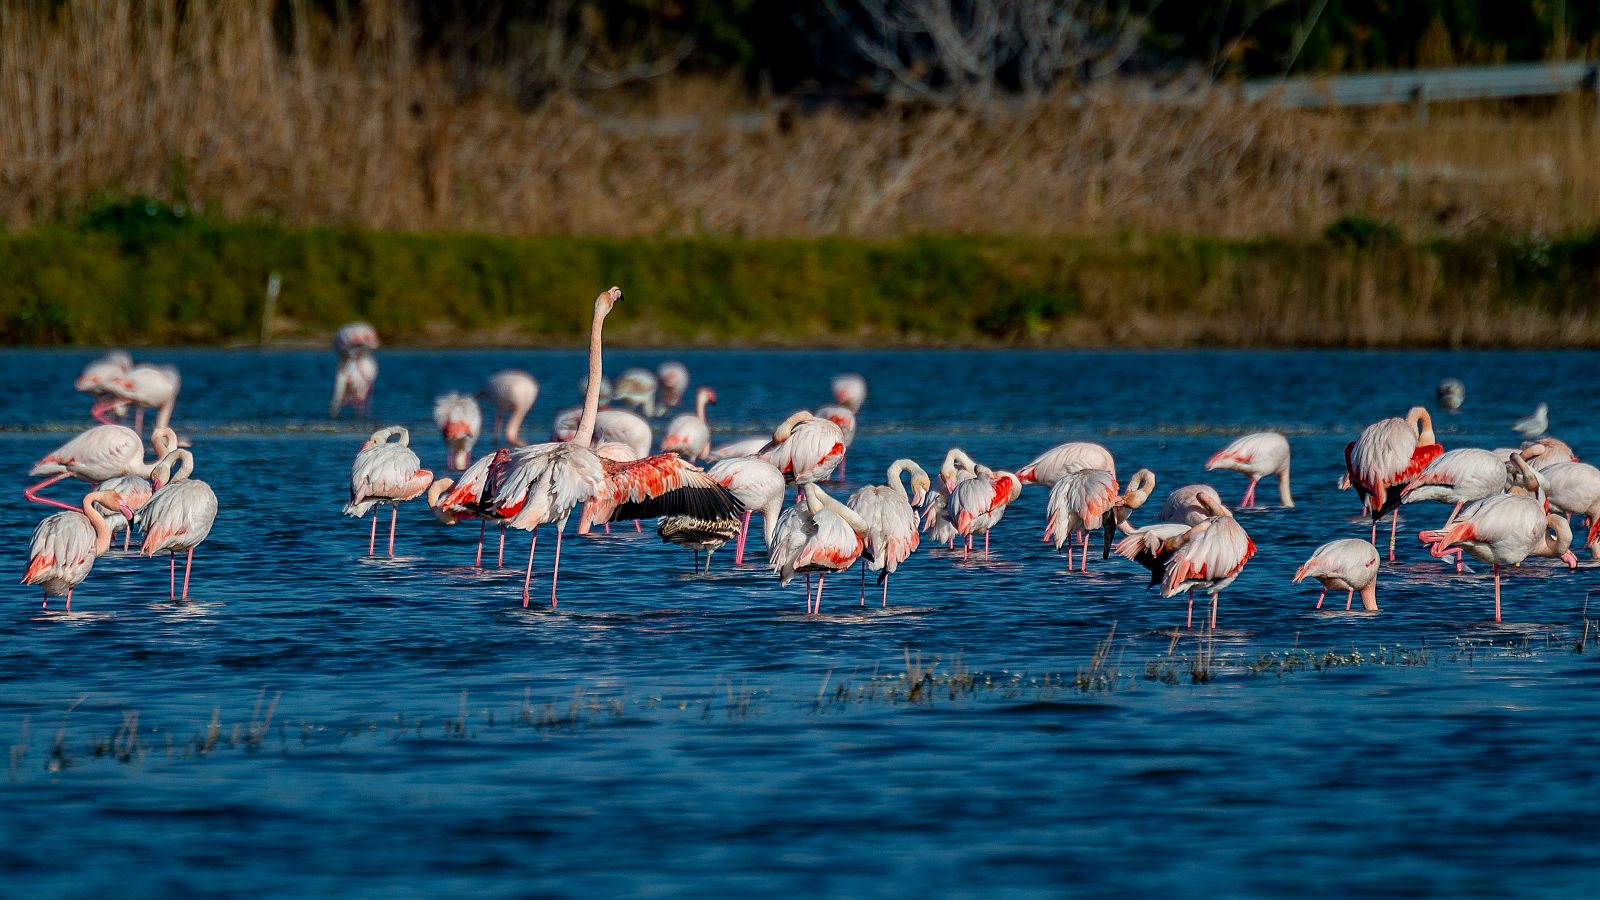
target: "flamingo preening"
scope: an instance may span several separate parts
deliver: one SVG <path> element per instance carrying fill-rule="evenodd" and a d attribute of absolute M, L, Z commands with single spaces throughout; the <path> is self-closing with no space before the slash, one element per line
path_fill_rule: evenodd
<path fill-rule="evenodd" d="M 974 477 L 958 483 L 950 494 L 947 516 L 954 523 L 957 534 L 965 538 L 964 560 L 969 557 L 974 535 L 982 534 L 984 538 L 984 560 L 989 559 L 989 533 L 1002 519 L 1008 505 L 1020 496 L 1022 483 L 1015 473 L 992 470 L 985 466 L 978 465 Z"/>
<path fill-rule="evenodd" d="M 169 600 L 188 599 L 189 588 L 194 549 L 208 537 L 218 512 L 218 501 L 211 487 L 205 482 L 190 478 L 194 465 L 194 457 L 188 450 L 178 449 L 167 455 L 152 473 L 153 492 L 150 498 L 132 517 L 133 523 L 139 527 L 143 535 L 140 553 L 148 557 L 160 552 L 169 552 Z M 175 568 L 176 552 L 186 551 L 185 574 L 181 596 L 177 591 Z"/>
<path fill-rule="evenodd" d="M 1212 456 L 1206 466 L 1207 471 L 1219 469 L 1241 472 L 1251 479 L 1238 508 L 1247 509 L 1256 507 L 1255 493 L 1257 484 L 1264 477 L 1273 476 L 1277 479 L 1281 507 L 1294 508 L 1290 484 L 1290 469 L 1291 455 L 1289 443 L 1282 434 L 1275 432 L 1260 432 L 1240 437 Z"/>
<path fill-rule="evenodd" d="M 79 508 L 56 513 L 47 517 L 36 526 L 29 544 L 29 562 L 20 583 L 40 586 L 44 593 L 44 608 L 48 608 L 49 596 L 65 596 L 67 612 L 71 611 L 72 592 L 89 574 L 96 559 L 108 550 L 111 538 L 111 528 L 99 510 L 100 506 L 115 508 L 123 517 L 132 517 L 133 511 L 116 491 L 105 490 L 88 493 Z"/>
<path fill-rule="evenodd" d="M 802 485 L 819 482 L 827 479 L 842 461 L 845 450 L 841 429 L 834 423 L 805 410 L 791 415 L 774 430 L 772 438 L 758 455 L 772 464 L 783 473 L 788 483 Z"/>
<path fill-rule="evenodd" d="M 1089 442 L 1068 442 L 1045 451 L 1028 464 L 1017 470 L 1017 477 L 1025 484 L 1038 484 L 1051 486 L 1068 475 L 1087 469 L 1102 469 L 1116 476 L 1116 467 L 1114 457 L 1104 446 Z"/>
<path fill-rule="evenodd" d="M 1321 545 L 1295 573 L 1293 583 L 1299 583 L 1307 577 L 1314 578 L 1323 586 L 1315 607 L 1320 609 L 1328 589 L 1347 589 L 1347 611 L 1351 608 L 1354 595 L 1359 592 L 1363 601 L 1363 608 L 1368 611 L 1378 611 L 1375 588 L 1380 561 L 1378 552 L 1372 544 L 1355 539 L 1340 539 Z"/>
<path fill-rule="evenodd" d="M 675 452 L 692 461 L 701 461 L 710 455 L 710 432 L 706 415 L 706 407 L 717 402 L 716 392 L 705 385 L 696 390 L 696 409 L 694 413 L 676 416 L 670 423 L 661 441 L 661 452 Z"/>
<path fill-rule="evenodd" d="M 447 450 L 447 469 L 463 471 L 470 465 L 473 447 L 478 439 L 482 422 L 481 411 L 476 400 L 468 395 L 452 392 L 443 395 L 436 399 L 434 409 L 434 421 L 441 431 Z"/>
<path fill-rule="evenodd" d="M 523 606 L 528 606 L 537 530 L 543 524 L 556 524 L 556 550 L 551 572 L 551 608 L 556 609 L 562 532 L 574 507 L 595 500 L 594 522 L 668 516 L 691 516 L 707 521 L 736 520 L 740 509 L 734 497 L 699 469 L 675 454 L 662 454 L 624 463 L 604 460 L 590 448 L 595 436 L 602 368 L 602 335 L 605 318 L 624 297 L 620 287 L 613 287 L 596 297 L 590 333 L 589 366 L 584 405 L 573 440 L 526 446 L 512 452 L 505 478 L 490 502 L 492 509 L 514 529 L 534 531 L 523 588 Z"/>
<path fill-rule="evenodd" d="M 409 430 L 401 426 L 390 426 L 374 431 L 358 452 L 352 465 L 349 502 L 344 508 L 344 515 L 361 518 L 376 505 L 387 504 L 391 507 L 391 525 L 387 556 L 394 558 L 394 545 L 399 503 L 411 500 L 423 494 L 433 481 L 432 471 L 422 468 L 419 458 L 409 447 Z M 369 539 L 369 557 L 374 556 L 378 516 L 374 516 Z M 398 439 L 393 442 L 388 441 L 392 436 Z"/>
<path fill-rule="evenodd" d="M 1445 451 L 1436 442 L 1430 414 L 1423 407 L 1413 407 L 1404 418 L 1388 418 L 1368 426 L 1345 450 L 1347 478 L 1362 500 L 1363 510 L 1372 520 L 1371 539 L 1375 546 L 1377 523 L 1385 515 L 1392 514 L 1389 560 L 1395 560 L 1394 546 L 1401 495 L 1410 482 Z"/>
<path fill-rule="evenodd" d="M 1441 557 L 1457 546 L 1478 560 L 1492 565 L 1495 585 L 1494 621 L 1501 622 L 1500 574 L 1502 566 L 1518 566 L 1530 555 L 1558 558 L 1572 568 L 1576 568 L 1576 558 L 1570 550 L 1572 534 L 1564 516 L 1547 512 L 1542 498 L 1526 494 L 1503 494 L 1478 501 L 1463 509 L 1453 524 L 1446 528 L 1421 532 L 1419 536 L 1435 557 Z"/>
<path fill-rule="evenodd" d="M 924 501 L 931 487 L 931 479 L 913 459 L 898 459 L 888 467 L 886 484 L 862 487 L 849 497 L 846 505 L 858 515 L 866 526 L 862 531 L 865 544 L 863 560 L 861 603 L 865 605 L 865 578 L 867 569 L 880 573 L 878 580 L 882 587 L 882 605 L 887 609 L 888 579 L 920 544 L 919 522 L 916 510 Z M 901 476 L 910 473 L 911 493 L 907 492 Z"/>
<path fill-rule="evenodd" d="M 520 429 L 522 424 L 536 402 L 539 394 L 539 385 L 531 375 L 521 370 L 508 369 L 493 373 L 479 394 L 495 408 L 494 439 L 506 446 L 514 448 L 524 446 L 526 442 L 521 438 Z"/>
<path fill-rule="evenodd" d="M 961 448 L 951 448 L 947 452 L 938 471 L 939 476 L 919 509 L 922 532 L 931 543 L 952 547 L 958 533 L 949 513 L 949 501 L 951 494 L 958 483 L 974 477 L 978 465 Z"/>
<path fill-rule="evenodd" d="M 826 574 L 848 570 L 863 553 L 868 525 L 855 511 L 831 497 L 814 481 L 800 487 L 800 501 L 784 510 L 772 532 L 768 550 L 768 568 L 780 576 L 780 586 L 786 586 L 796 574 L 807 574 L 807 615 L 820 615 L 820 602 Z M 818 574 L 815 596 L 811 593 L 810 574 Z"/>
<path fill-rule="evenodd" d="M 91 416 L 100 424 L 115 424 L 107 415 L 112 414 L 120 415 L 126 409 L 126 402 L 117 397 L 110 389 L 110 383 L 125 374 L 133 365 L 132 359 L 125 351 L 113 350 L 87 364 L 74 383 L 74 390 L 90 394 L 94 399 L 91 409 Z"/>
<path fill-rule="evenodd" d="M 96 486 L 96 491 L 113 491 L 117 493 L 128 508 L 137 511 L 152 495 L 154 488 L 149 480 L 135 475 L 125 475 L 103 481 Z M 123 515 L 117 507 L 100 504 L 100 510 L 113 532 L 121 530 L 124 536 L 123 551 L 128 552 L 132 530 L 130 518 Z"/>
<path fill-rule="evenodd" d="M 156 409 L 155 428 L 169 428 L 181 384 L 177 368 L 139 363 L 106 384 L 107 392 L 119 400 L 133 405 L 135 409 L 135 423 L 132 429 L 137 433 L 142 433 L 144 409 Z"/>
<path fill-rule="evenodd" d="M 27 500 L 68 510 L 77 508 L 39 495 L 40 491 L 66 478 L 74 478 L 96 484 L 126 474 L 148 479 L 155 463 L 144 461 L 144 446 L 138 432 L 120 425 L 99 425 L 83 432 L 41 459 L 30 471 L 32 477 L 46 476 L 44 480 L 25 489 L 24 496 Z M 151 442 L 157 453 L 157 461 L 177 447 L 177 436 L 170 428 L 158 427 L 152 430 Z"/>
<path fill-rule="evenodd" d="M 780 512 L 786 491 L 786 483 L 782 472 L 770 463 L 756 456 L 744 456 L 720 460 L 707 469 L 707 474 L 730 492 L 745 510 L 735 552 L 735 567 L 742 566 L 751 517 L 754 512 L 761 512 L 764 540 L 770 548 L 770 535 Z"/>
<path fill-rule="evenodd" d="M 1127 491 L 1120 494 L 1115 477 L 1105 470 L 1087 469 L 1069 475 L 1053 484 L 1048 501 L 1045 540 L 1053 542 L 1058 551 L 1073 533 L 1082 533 L 1080 571 L 1087 572 L 1089 536 L 1092 531 L 1103 531 L 1108 555 L 1111 532 L 1118 530 L 1132 533 L 1128 520 L 1132 511 L 1142 507 L 1152 492 L 1156 482 L 1154 473 L 1147 469 L 1139 469 L 1130 480 Z M 1072 568 L 1071 548 L 1068 544 L 1068 571 Z"/>
<path fill-rule="evenodd" d="M 1186 627 L 1191 627 L 1194 590 L 1203 590 L 1211 595 L 1210 628 L 1216 628 L 1219 593 L 1231 585 L 1257 550 L 1254 543 L 1229 510 L 1206 495 L 1201 495 L 1201 501 L 1211 515 L 1172 540 L 1172 551 L 1166 563 L 1163 578 L 1162 596 L 1168 598 L 1185 591 L 1190 592 Z"/>
<path fill-rule="evenodd" d="M 1518 453 L 1534 470 L 1541 470 L 1554 464 L 1577 462 L 1578 460 L 1572 449 L 1566 442 L 1554 437 L 1545 437 L 1534 441 L 1526 442 L 1519 448 Z"/>
<path fill-rule="evenodd" d="M 834 474 L 835 480 L 842 482 L 845 480 L 845 471 L 848 460 L 848 451 L 853 443 L 857 428 L 857 418 L 855 412 L 847 407 L 838 405 L 828 405 L 819 408 L 814 412 L 815 416 L 833 423 L 839 428 L 844 452 L 840 459 L 839 464 Z"/>

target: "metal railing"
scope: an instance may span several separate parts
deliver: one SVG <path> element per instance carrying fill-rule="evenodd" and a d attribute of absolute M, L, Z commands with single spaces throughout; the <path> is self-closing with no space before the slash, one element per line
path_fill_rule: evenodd
<path fill-rule="evenodd" d="M 1595 92 L 1600 82 L 1600 62 L 1578 61 L 1426 70 L 1302 78 L 1250 80 L 1240 86 L 1246 102 L 1269 101 L 1288 108 L 1351 107 L 1406 103 L 1425 107 L 1430 102 L 1546 96 L 1582 91 Z"/>

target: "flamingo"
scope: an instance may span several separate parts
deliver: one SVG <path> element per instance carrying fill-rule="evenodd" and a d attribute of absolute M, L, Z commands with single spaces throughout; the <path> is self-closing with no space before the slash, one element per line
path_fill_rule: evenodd
<path fill-rule="evenodd" d="M 481 569 L 486 523 L 491 519 L 500 522 L 500 537 L 497 567 L 504 566 L 505 523 L 503 519 L 494 513 L 489 501 L 502 483 L 510 462 L 510 450 L 501 447 L 494 453 L 481 457 L 461 473 L 459 481 L 448 478 L 437 479 L 429 488 L 426 495 L 426 501 L 439 520 L 447 525 L 453 525 L 463 518 L 479 518 L 480 530 L 474 566 Z"/>
<path fill-rule="evenodd" d="M 1240 437 L 1212 456 L 1205 467 L 1207 471 L 1219 469 L 1241 472 L 1251 479 L 1238 508 L 1245 509 L 1256 507 L 1255 490 L 1260 479 L 1269 476 L 1276 476 L 1280 497 L 1280 505 L 1286 508 L 1294 507 L 1290 486 L 1290 447 L 1286 438 L 1278 432 L 1260 432 Z"/>
<path fill-rule="evenodd" d="M 861 604 L 865 604 L 865 578 L 867 569 L 879 572 L 879 581 L 882 586 L 882 606 L 887 609 L 888 579 L 920 544 L 917 509 L 924 501 L 931 487 L 931 481 L 927 473 L 912 459 L 898 459 L 888 467 L 886 484 L 865 486 L 848 497 L 847 506 L 859 516 L 866 526 L 863 530 L 866 557 L 863 561 Z M 909 471 L 912 493 L 908 493 L 900 477 Z"/>
<path fill-rule="evenodd" d="M 837 481 L 844 482 L 848 450 L 852 444 L 857 430 L 857 419 L 855 413 L 847 407 L 836 405 L 822 406 L 814 412 L 814 416 L 831 422 L 839 428 L 841 435 L 841 441 L 846 454 L 840 458 L 838 467 L 835 473 Z"/>
<path fill-rule="evenodd" d="M 127 404 L 112 393 L 109 386 L 111 381 L 124 375 L 133 365 L 132 359 L 125 351 L 113 350 L 87 364 L 80 374 L 74 385 L 75 390 L 90 394 L 96 398 L 90 410 L 92 417 L 102 424 L 114 424 L 107 416 L 108 412 L 120 415 Z"/>
<path fill-rule="evenodd" d="M 442 434 L 447 450 L 447 468 L 458 471 L 466 470 L 471 461 L 473 447 L 478 439 L 481 428 L 482 416 L 477 401 L 469 395 L 452 392 L 437 397 L 434 408 L 434 419 Z"/>
<path fill-rule="evenodd" d="M 1541 499 L 1527 494 L 1505 494 L 1481 500 L 1465 508 L 1455 522 L 1447 528 L 1421 532 L 1418 538 L 1431 546 L 1431 553 L 1438 558 L 1457 546 L 1478 560 L 1492 565 L 1495 585 L 1494 622 L 1501 622 L 1500 571 L 1502 566 L 1517 566 L 1530 555 L 1558 558 L 1572 568 L 1576 568 L 1576 558 L 1570 550 L 1571 530 L 1563 516 L 1547 512 Z"/>
<path fill-rule="evenodd" d="M 683 363 L 675 361 L 668 361 L 660 364 L 656 372 L 662 403 L 665 408 L 675 407 L 682 401 L 689 384 L 689 372 Z"/>
<path fill-rule="evenodd" d="M 1253 542 L 1228 509 L 1207 495 L 1201 495 L 1201 502 L 1212 515 L 1192 527 L 1172 541 L 1172 552 L 1165 565 L 1162 594 L 1165 599 L 1184 591 L 1189 591 L 1189 608 L 1185 628 L 1192 628 L 1193 593 L 1197 588 L 1211 595 L 1210 628 L 1216 628 L 1219 593 L 1233 583 L 1256 550 Z"/>
<path fill-rule="evenodd" d="M 951 448 L 947 453 L 938 471 L 939 477 L 925 499 L 919 512 L 923 534 L 933 543 L 952 547 L 957 533 L 955 526 L 949 515 L 949 499 L 955 486 L 960 482 L 974 477 L 976 464 L 961 448 Z"/>
<path fill-rule="evenodd" d="M 622 372 L 616 380 L 613 392 L 613 400 L 635 407 L 645 416 L 652 417 L 660 415 L 664 411 L 657 403 L 656 395 L 658 384 L 655 374 L 644 368 L 631 368 Z"/>
<path fill-rule="evenodd" d="M 833 377 L 830 382 L 830 390 L 836 404 L 849 410 L 853 413 L 859 413 L 867 397 L 867 387 L 864 377 L 856 373 L 842 373 Z"/>
<path fill-rule="evenodd" d="M 341 408 L 348 403 L 356 408 L 359 415 L 366 415 L 378 374 L 378 367 L 374 357 L 366 353 L 358 353 L 342 360 L 336 372 L 334 390 L 330 404 L 329 416 L 336 419 Z"/>
<path fill-rule="evenodd" d="M 769 536 L 781 509 L 786 489 L 783 473 L 770 463 L 755 456 L 744 456 L 720 460 L 709 468 L 707 474 L 730 492 L 745 510 L 735 552 L 735 567 L 741 567 L 752 513 L 757 511 L 761 512 L 764 540 L 770 544 Z"/>
<path fill-rule="evenodd" d="M 1550 510 L 1568 516 L 1576 514 L 1584 515 L 1588 523 L 1600 520 L 1600 470 L 1590 464 L 1578 462 L 1569 462 L 1550 465 L 1536 471 L 1544 480 Z"/>
<path fill-rule="evenodd" d="M 786 586 L 797 572 L 807 574 L 807 615 L 820 615 L 820 601 L 826 574 L 846 571 L 859 559 L 865 547 L 864 535 L 868 528 L 867 523 L 853 510 L 831 497 L 814 481 L 800 487 L 801 501 L 784 510 L 773 530 L 768 552 L 769 569 L 780 576 L 780 586 Z M 811 595 L 810 576 L 813 572 L 819 575 L 815 597 Z"/>
<path fill-rule="evenodd" d="M 596 431 L 602 364 L 602 332 L 605 318 L 624 297 L 620 288 L 615 286 L 596 297 L 590 333 L 588 379 L 582 414 L 573 440 L 526 446 L 513 451 L 504 482 L 492 497 L 491 506 L 512 528 L 534 531 L 523 589 L 523 607 L 527 607 L 538 526 L 556 524 L 556 548 L 551 580 L 551 608 L 556 609 L 562 532 L 574 507 L 592 500 L 599 501 L 593 510 L 595 522 L 683 515 L 709 520 L 736 518 L 741 511 L 734 497 L 699 469 L 675 454 L 660 454 L 625 463 L 602 459 L 591 447 Z"/>
<path fill-rule="evenodd" d="M 709 573 L 712 554 L 729 541 L 740 536 L 740 521 L 737 516 L 724 514 L 709 518 L 686 515 L 673 515 L 660 518 L 657 529 L 657 535 L 662 541 L 691 549 L 695 554 L 694 567 L 692 571 Z M 704 569 L 700 568 L 699 555 L 702 551 L 706 553 Z"/>
<path fill-rule="evenodd" d="M 1526 439 L 1535 440 L 1544 436 L 1548 430 L 1548 404 L 1540 402 L 1532 414 L 1519 420 L 1511 427 Z"/>
<path fill-rule="evenodd" d="M 433 472 L 422 468 L 417 455 L 409 447 L 409 430 L 402 426 L 391 426 L 375 430 L 356 455 L 351 472 L 350 502 L 344 507 L 344 515 L 361 518 L 377 504 L 391 505 L 391 526 L 388 551 L 389 558 L 394 558 L 394 544 L 399 503 L 411 500 L 424 493 L 433 480 Z M 375 556 L 375 543 L 378 517 L 374 515 L 369 540 L 369 557 Z M 390 442 L 390 437 L 397 437 L 398 441 Z"/>
<path fill-rule="evenodd" d="M 342 358 L 379 349 L 380 343 L 376 330 L 366 322 L 359 321 L 346 324 L 336 331 L 333 340 L 333 345 L 337 354 Z"/>
<path fill-rule="evenodd" d="M 1113 530 L 1134 531 L 1127 523 L 1131 512 L 1143 506 L 1155 486 L 1155 474 L 1147 469 L 1139 469 L 1130 480 L 1127 492 L 1120 493 L 1115 477 L 1105 470 L 1091 469 L 1074 473 L 1058 481 L 1052 488 L 1047 504 L 1046 541 L 1053 540 L 1057 551 L 1068 541 L 1071 534 L 1082 532 L 1082 555 L 1080 571 L 1087 571 L 1089 532 L 1102 529 L 1106 536 L 1108 553 L 1110 535 Z M 1070 544 L 1068 550 L 1068 570 L 1072 569 Z"/>
<path fill-rule="evenodd" d="M 1109 472 L 1115 477 L 1116 471 L 1115 462 L 1111 453 L 1101 445 L 1089 442 L 1068 442 L 1046 451 L 1017 471 L 1018 478 L 1025 484 L 1053 485 L 1066 476 L 1085 469 L 1101 469 Z"/>
<path fill-rule="evenodd" d="M 702 460 L 710 454 L 710 433 L 706 416 L 706 407 L 717 402 L 717 395 L 710 387 L 702 386 L 696 391 L 696 410 L 694 414 L 679 415 L 671 421 L 661 443 L 661 452 L 676 452 L 692 461 Z"/>
<path fill-rule="evenodd" d="M 1465 387 L 1459 379 L 1453 378 L 1444 378 L 1437 387 L 1437 397 L 1442 408 L 1451 413 L 1457 412 L 1464 402 L 1465 394 Z"/>
<path fill-rule="evenodd" d="M 1509 486 L 1507 463 L 1495 452 L 1473 448 L 1459 448 L 1441 454 L 1416 476 L 1401 493 L 1401 504 L 1425 501 L 1453 502 L 1455 506 L 1443 526 L 1452 524 L 1465 504 L 1503 493 Z M 1456 555 L 1457 571 L 1462 565 L 1459 551 Z"/>
<path fill-rule="evenodd" d="M 1358 591 L 1362 597 L 1364 610 L 1375 612 L 1379 609 L 1376 601 L 1375 588 L 1380 561 L 1378 552 L 1372 544 L 1355 539 L 1340 539 L 1321 545 L 1295 573 L 1293 583 L 1299 583 L 1308 577 L 1317 579 L 1323 585 L 1315 608 L 1320 609 L 1329 588 L 1347 590 L 1347 611 L 1351 608 L 1354 596 Z"/>
<path fill-rule="evenodd" d="M 593 439 L 603 443 L 621 443 L 627 445 L 633 452 L 636 459 L 641 459 L 649 455 L 653 437 L 650 425 L 646 420 L 634 413 L 618 409 L 602 409 L 597 411 Z M 582 414 L 581 407 L 563 411 L 556 421 L 552 436 L 554 440 L 560 442 L 571 441 L 576 437 Z"/>
<path fill-rule="evenodd" d="M 526 416 L 535 404 L 539 393 L 539 385 L 531 375 L 522 370 L 506 369 L 492 374 L 479 394 L 492 404 L 496 411 L 494 430 L 495 439 L 512 448 L 524 446 L 525 442 L 520 435 L 520 427 Z"/>
<path fill-rule="evenodd" d="M 116 491 L 92 491 L 85 496 L 80 508 L 52 514 L 41 521 L 33 532 L 29 547 L 29 563 L 21 580 L 22 584 L 41 586 L 44 593 L 43 607 L 47 609 L 49 596 L 65 596 L 67 612 L 71 611 L 72 592 L 87 577 L 97 558 L 109 549 L 112 529 L 99 511 L 100 505 L 114 508 L 125 517 L 133 516 L 133 511 Z"/>
<path fill-rule="evenodd" d="M 137 510 L 152 496 L 153 486 L 149 480 L 135 475 L 125 475 L 103 481 L 96 486 L 96 491 L 113 491 L 120 495 L 124 504 L 131 509 Z M 100 509 L 112 531 L 120 530 L 124 533 L 123 551 L 128 552 L 132 528 L 129 517 L 125 516 L 115 507 L 101 504 Z"/>
<path fill-rule="evenodd" d="M 1347 477 L 1363 501 L 1363 510 L 1373 520 L 1371 539 L 1375 546 L 1377 523 L 1385 514 L 1392 514 L 1389 560 L 1394 561 L 1394 540 L 1401 494 L 1411 481 L 1444 452 L 1436 442 L 1430 415 L 1424 407 L 1413 407 L 1404 418 L 1388 418 L 1368 426 L 1345 450 Z"/>
<path fill-rule="evenodd" d="M 793 414 L 775 429 L 771 441 L 757 454 L 783 472 L 787 482 L 798 485 L 820 482 L 826 479 L 841 462 L 844 452 L 843 435 L 838 425 L 826 419 L 819 418 L 807 411 L 801 411 Z"/>
<path fill-rule="evenodd" d="M 26 500 L 69 510 L 77 508 L 38 495 L 41 490 L 69 477 L 93 483 L 97 483 L 125 475 L 134 475 L 148 479 L 155 464 L 144 462 L 144 445 L 138 433 L 122 425 L 99 425 L 85 431 L 41 459 L 30 471 L 31 477 L 46 476 L 44 480 L 24 490 Z M 177 436 L 170 428 L 158 427 L 152 430 L 151 442 L 160 459 L 177 446 Z"/>
<path fill-rule="evenodd" d="M 1579 461 L 1568 443 L 1554 437 L 1545 437 L 1538 440 L 1524 443 L 1516 452 L 1524 458 L 1534 470 L 1538 471 L 1552 465 Z"/>
<path fill-rule="evenodd" d="M 1193 526 L 1213 514 L 1209 510 L 1223 505 L 1219 494 L 1212 486 L 1203 484 L 1192 484 L 1177 488 L 1169 493 L 1158 514 L 1158 519 L 1163 522 L 1178 522 L 1188 526 Z"/>
<path fill-rule="evenodd" d="M 132 520 L 141 530 L 144 536 L 140 552 L 146 558 L 162 552 L 169 552 L 169 600 L 188 599 L 188 594 L 194 549 L 206 539 L 212 529 L 218 510 L 218 499 L 207 483 L 189 477 L 193 472 L 194 459 L 189 450 L 178 449 L 167 455 L 151 474 L 155 489 L 150 499 L 133 515 Z M 185 575 L 181 597 L 176 588 L 175 560 L 178 551 L 186 551 Z"/>
<path fill-rule="evenodd" d="M 181 382 L 178 371 L 175 367 L 140 364 L 132 367 L 122 375 L 107 382 L 106 389 L 110 394 L 133 405 L 135 409 L 134 431 L 142 433 L 144 410 L 148 408 L 157 410 L 155 428 L 169 428 Z"/>
<path fill-rule="evenodd" d="M 984 537 L 984 560 L 989 559 L 989 531 L 1000 522 L 1008 505 L 1020 496 L 1022 484 L 1018 476 L 1010 472 L 992 470 L 985 466 L 978 465 L 974 477 L 958 483 L 950 494 L 947 516 L 953 520 L 958 534 L 966 538 L 964 561 L 970 552 L 974 535 L 981 533 Z"/>
<path fill-rule="evenodd" d="M 709 459 L 714 462 L 736 458 L 756 456 L 766 447 L 770 440 L 768 436 L 756 436 L 736 440 L 712 449 L 709 455 Z"/>

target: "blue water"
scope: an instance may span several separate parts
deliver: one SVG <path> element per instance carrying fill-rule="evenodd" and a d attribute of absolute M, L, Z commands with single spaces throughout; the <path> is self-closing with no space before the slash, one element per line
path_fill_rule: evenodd
<path fill-rule="evenodd" d="M 184 372 L 176 419 L 224 509 L 197 558 L 190 604 L 168 604 L 165 565 L 116 553 L 100 560 L 68 615 L 17 585 L 0 635 L 1 893 L 141 896 L 199 887 L 216 894 L 693 895 L 793 891 L 847 896 L 1154 895 L 1592 893 L 1600 884 L 1594 822 L 1600 670 L 1592 644 L 1575 653 L 1595 572 L 1534 564 L 1507 577 L 1504 624 L 1492 624 L 1488 574 L 1454 575 L 1409 541 L 1380 577 L 1380 614 L 1313 609 L 1316 587 L 1289 583 L 1294 570 L 1321 541 L 1365 534 L 1354 495 L 1335 490 L 1343 446 L 1365 423 L 1429 402 L 1439 377 L 1455 375 L 1469 388 L 1464 411 L 1437 422 L 1445 446 L 1506 446 L 1512 420 L 1547 400 L 1555 432 L 1584 452 L 1600 445 L 1585 382 L 1553 375 L 1592 370 L 1595 354 L 692 352 L 673 354 L 721 395 L 711 417 L 719 440 L 754 433 L 796 408 L 824 403 L 828 376 L 849 368 L 866 374 L 871 391 L 840 497 L 906 454 L 933 468 L 952 444 L 993 466 L 1016 466 L 1064 439 L 1100 440 L 1116 453 L 1123 476 L 1145 465 L 1161 478 L 1156 494 L 1205 477 L 1204 459 L 1238 433 L 1272 427 L 1292 437 L 1298 509 L 1278 510 L 1270 484 L 1241 519 L 1261 550 L 1223 601 L 1208 679 L 1190 676 L 1207 644 L 1183 626 L 1183 603 L 1147 592 L 1142 568 L 1098 559 L 1080 576 L 1038 540 L 1046 491 L 1030 488 L 999 528 L 987 563 L 924 549 L 901 569 L 887 610 L 857 606 L 854 577 L 831 579 L 819 619 L 804 617 L 801 591 L 721 552 L 709 578 L 689 575 L 690 554 L 631 531 L 564 543 L 561 611 L 520 607 L 520 571 L 472 571 L 474 526 L 440 527 L 415 503 L 402 510 L 397 560 L 365 561 L 367 526 L 338 514 L 361 427 L 323 419 L 333 365 L 327 352 L 149 351 Z M 19 499 L 28 465 L 83 426 L 88 403 L 69 388 L 88 353 L 12 351 L 0 354 L 0 466 L 13 475 L 0 532 L 16 578 L 38 509 Z M 443 447 L 428 418 L 434 393 L 475 387 L 497 367 L 527 367 L 543 383 L 533 431 L 574 401 L 583 361 L 575 352 L 382 352 L 374 419 L 409 424 L 425 462 L 442 469 Z M 1438 505 L 1409 509 L 1401 536 L 1445 517 Z M 607 371 L 660 361 L 662 353 L 610 352 Z M 908 694 L 907 656 L 934 671 L 931 687 Z M 1096 645 L 1110 635 L 1105 678 L 1086 677 Z M 1242 476 L 1214 473 L 1230 503 L 1243 491 Z M 1251 666 L 1283 655 L 1326 668 Z M 526 536 L 513 533 L 507 564 L 525 561 Z M 550 558 L 544 534 L 535 592 Z"/>

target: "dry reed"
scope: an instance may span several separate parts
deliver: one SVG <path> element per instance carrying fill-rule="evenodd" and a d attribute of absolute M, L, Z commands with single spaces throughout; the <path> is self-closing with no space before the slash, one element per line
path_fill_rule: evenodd
<path fill-rule="evenodd" d="M 608 118 L 570 97 L 522 107 L 507 79 L 487 71 L 469 96 L 457 91 L 443 64 L 417 55 L 413 30 L 398 0 L 363 1 L 357 21 L 331 19 L 296 0 L 276 24 L 273 0 L 67 0 L 61 3 L 0 4 L 0 223 L 14 229 L 73 215 L 108 197 L 142 194 L 203 206 L 213 216 L 404 230 L 456 230 L 522 234 L 819 236 L 942 232 L 1040 235 L 1113 230 L 1304 236 L 1351 212 L 1388 217 L 1416 235 L 1568 231 L 1600 220 L 1600 146 L 1588 112 L 1577 107 L 1527 124 L 1495 119 L 1351 119 L 1240 106 L 1219 94 L 1206 103 L 1179 107 L 1124 101 L 1114 92 L 1002 111 L 894 110 L 866 115 L 758 116 L 754 128 L 732 127 L 727 112 L 740 96 L 728 86 L 680 81 Z"/>

